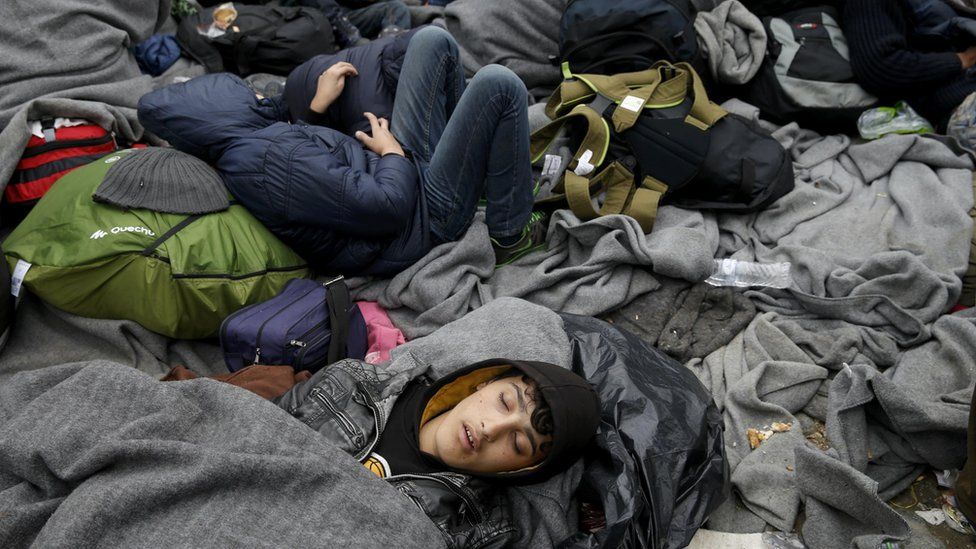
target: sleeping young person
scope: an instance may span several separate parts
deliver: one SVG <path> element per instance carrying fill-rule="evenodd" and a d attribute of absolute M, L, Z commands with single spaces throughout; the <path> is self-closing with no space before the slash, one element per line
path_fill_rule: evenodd
<path fill-rule="evenodd" d="M 358 360 L 343 360 L 328 366 L 275 400 L 277 404 L 365 464 L 371 471 L 395 485 L 399 491 L 412 499 L 439 527 L 450 547 L 503 547 L 518 536 L 512 526 L 501 485 L 538 482 L 565 469 L 577 459 L 596 432 L 600 419 L 598 396 L 587 381 L 567 369 L 549 363 L 495 359 L 469 365 L 433 383 L 425 375 L 410 379 L 385 376 L 372 365 Z"/>
<path fill-rule="evenodd" d="M 455 40 L 443 29 L 428 27 L 408 36 L 382 40 L 327 58 L 336 61 L 306 82 L 311 98 L 306 109 L 282 98 L 256 97 L 239 77 L 228 74 L 207 75 L 149 93 L 139 101 L 139 119 L 151 131 L 175 147 L 213 162 L 233 196 L 320 272 L 392 275 L 414 263 L 436 245 L 459 239 L 471 223 L 481 196 L 487 199 L 486 222 L 498 265 L 508 263 L 545 244 L 545 219 L 531 210 L 533 203 L 526 88 L 513 72 L 499 66 L 486 66 L 466 86 Z M 349 121 L 350 106 L 369 104 L 382 90 L 356 83 L 356 96 L 349 97 L 350 79 L 381 84 L 398 74 L 390 120 L 361 110 L 354 115 L 368 125 Z M 311 113 L 340 111 L 346 122 L 326 127 L 307 123 Z M 296 96 L 297 78 L 289 77 L 285 95 Z M 404 54 L 398 59 L 394 47 L 408 39 Z M 299 68 L 304 71 L 322 59 L 315 59 Z"/>

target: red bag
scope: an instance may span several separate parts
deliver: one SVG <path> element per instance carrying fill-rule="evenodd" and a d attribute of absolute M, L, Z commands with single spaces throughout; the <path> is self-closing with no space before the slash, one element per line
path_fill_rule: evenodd
<path fill-rule="evenodd" d="M 113 135 L 100 126 L 92 124 L 55 128 L 53 119 L 44 119 L 41 124 L 45 134 L 43 138 L 32 135 L 22 156 L 4 192 L 4 223 L 19 222 L 61 176 L 118 149 Z"/>

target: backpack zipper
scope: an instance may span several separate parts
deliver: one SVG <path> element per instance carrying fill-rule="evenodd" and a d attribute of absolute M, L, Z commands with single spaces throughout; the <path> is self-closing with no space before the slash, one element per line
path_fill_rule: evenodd
<path fill-rule="evenodd" d="M 310 349 L 314 349 L 316 344 L 323 340 L 327 335 L 331 335 L 331 332 L 321 334 L 315 338 L 307 342 L 292 340 L 297 343 L 301 350 L 296 356 L 294 366 L 299 370 L 299 366 L 304 367 L 304 358 L 306 354 Z"/>
<path fill-rule="evenodd" d="M 260 346 L 264 328 L 267 324 L 269 322 L 284 311 L 289 308 L 314 290 L 312 289 L 298 297 L 277 311 L 266 319 L 260 326 L 255 339 L 255 356 L 253 364 L 259 364 L 261 350 Z"/>

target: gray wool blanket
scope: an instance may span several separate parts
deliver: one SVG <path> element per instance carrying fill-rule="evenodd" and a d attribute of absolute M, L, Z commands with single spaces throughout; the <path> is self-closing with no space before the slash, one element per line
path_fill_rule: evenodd
<path fill-rule="evenodd" d="M 87 319 L 58 311 L 29 296 L 19 307 L 13 336 L 0 358 L 0 547 L 30 545 L 77 547 L 95 544 L 92 539 L 107 539 L 110 546 L 182 546 L 189 547 L 264 546 L 439 547 L 442 540 L 437 530 L 414 505 L 345 454 L 321 442 L 313 432 L 275 406 L 239 388 L 204 379 L 174 383 L 155 382 L 173 365 L 184 364 L 200 374 L 226 373 L 218 345 L 208 341 L 193 342 L 169 340 L 126 321 Z M 392 373 L 428 363 L 435 378 L 485 358 L 508 357 L 570 366 L 569 343 L 558 314 L 522 300 L 501 298 L 430 335 L 396 348 L 386 369 Z M 583 472 L 579 463 L 564 474 L 538 484 L 509 488 L 511 510 L 522 535 L 516 546 L 544 549 L 575 533 L 578 522 L 574 493 Z"/>
<path fill-rule="evenodd" d="M 9 179 L 30 136 L 28 121 L 46 116 L 85 118 L 115 132 L 120 141 L 133 142 L 143 135 L 135 109 L 138 99 L 153 88 L 151 78 L 141 73 L 129 48 L 150 37 L 165 22 L 170 10 L 170 0 L 114 0 L 98 2 L 83 0 L 39 0 L 31 2 L 0 2 L 0 34 L 3 38 L 3 54 L 0 58 L 0 146 L 0 191 Z"/>
<path fill-rule="evenodd" d="M 936 139 L 913 135 L 895 135 L 857 145 L 844 136 L 822 136 L 789 124 L 773 134 L 792 154 L 797 188 L 762 212 L 750 215 L 715 215 L 720 236 L 716 256 L 766 263 L 791 262 L 793 286 L 785 290 L 766 290 L 749 294 L 761 309 L 793 316 L 838 319 L 890 333 L 901 345 L 912 346 L 928 339 L 928 326 L 958 301 L 968 263 L 973 222 L 968 213 L 973 204 L 971 157 Z M 725 107 L 754 116 L 757 111 L 735 100 Z"/>
<path fill-rule="evenodd" d="M 554 310 L 586 315 L 598 315 L 615 310 L 639 296 L 662 287 L 657 276 L 703 281 L 712 271 L 711 251 L 715 246 L 716 228 L 707 231 L 703 217 L 677 208 L 662 207 L 654 231 L 646 236 L 635 220 L 625 216 L 606 216 L 583 224 L 568 210 L 557 210 L 550 223 L 546 249 L 526 256 L 512 264 L 496 269 L 487 229 L 479 215 L 460 241 L 438 246 L 408 269 L 388 280 L 351 280 L 355 299 L 378 301 L 390 314 L 392 320 L 411 338 L 425 335 L 499 297 L 518 297 Z"/>
<path fill-rule="evenodd" d="M 723 531 L 760 532 L 767 525 L 791 531 L 802 508 L 806 514 L 803 537 L 809 547 L 876 547 L 882 540 L 905 540 L 910 526 L 884 502 L 908 486 L 924 467 L 955 468 L 965 461 L 965 437 L 976 362 L 976 313 L 941 316 L 958 299 L 968 260 L 972 222 L 967 213 L 973 204 L 971 159 L 937 139 L 898 135 L 859 145 L 842 136 L 820 136 L 788 124 L 773 133 L 793 155 L 797 188 L 765 211 L 751 215 L 714 215 L 720 238 L 716 256 L 763 262 L 791 261 L 793 286 L 785 290 L 754 290 L 747 292 L 763 313 L 728 345 L 687 364 L 711 391 L 725 418 L 727 450 L 735 496 L 710 519 L 710 527 Z M 813 419 L 826 423 L 826 438 L 815 436 Z M 754 448 L 748 430 L 771 436 Z M 808 442 L 807 435 L 828 445 L 824 451 Z M 750 114 L 740 103 L 726 106 Z"/>
<path fill-rule="evenodd" d="M 21 374 L 0 386 L 0 544 L 4 547 L 304 547 L 323 546 L 428 548 L 445 546 L 435 525 L 407 498 L 278 407 L 245 390 L 205 379 L 165 384 L 128 366 L 104 360 L 46 368 Z"/>
<path fill-rule="evenodd" d="M 463 66 L 469 77 L 486 64 L 500 64 L 512 70 L 525 82 L 527 88 L 538 98 L 549 94 L 558 84 L 561 79 L 560 69 L 549 61 L 549 55 L 558 55 L 559 22 L 567 0 L 456 0 L 447 6 L 444 13 L 447 28 L 458 42 Z"/>
<path fill-rule="evenodd" d="M 711 528 L 729 531 L 761 531 L 767 523 L 780 530 L 791 531 L 803 503 L 805 507 L 804 540 L 813 549 L 845 546 L 876 547 L 881 540 L 906 540 L 910 528 L 885 502 L 908 486 L 926 466 L 942 470 L 961 467 L 965 460 L 969 405 L 976 377 L 976 313 L 971 310 L 940 318 L 931 326 L 931 340 L 905 351 L 893 336 L 872 328 L 835 320 L 786 318 L 774 312 L 761 315 L 727 346 L 687 365 L 710 390 L 726 421 L 726 447 L 735 495 L 709 522 Z M 807 441 L 812 417 L 826 423 L 827 450 L 818 449 Z M 770 437 L 753 449 L 748 436 L 749 429 L 766 432 Z M 772 429 L 776 423 L 790 426 L 781 432 Z"/>

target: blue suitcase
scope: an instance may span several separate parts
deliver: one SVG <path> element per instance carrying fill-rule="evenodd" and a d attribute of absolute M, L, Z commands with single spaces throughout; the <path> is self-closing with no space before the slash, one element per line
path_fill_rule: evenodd
<path fill-rule="evenodd" d="M 233 372 L 252 364 L 289 365 L 298 370 L 316 371 L 322 367 L 344 358 L 364 359 L 367 348 L 367 333 L 365 323 L 358 306 L 351 302 L 343 277 L 339 276 L 323 284 L 313 280 L 303 279 L 291 279 L 279 294 L 270 300 L 243 308 L 227 317 L 221 324 L 220 341 L 228 369 Z"/>

